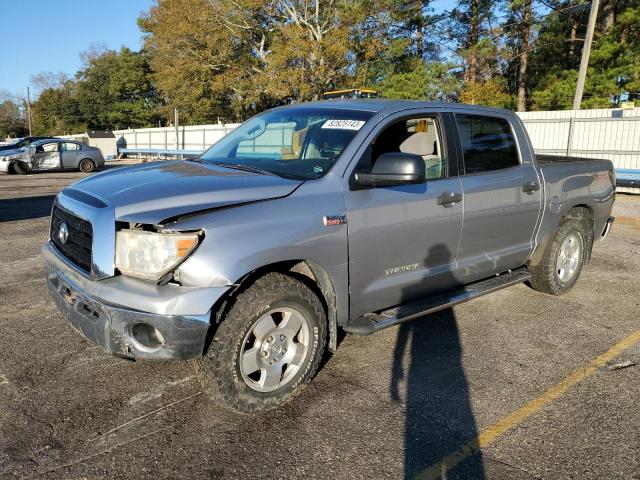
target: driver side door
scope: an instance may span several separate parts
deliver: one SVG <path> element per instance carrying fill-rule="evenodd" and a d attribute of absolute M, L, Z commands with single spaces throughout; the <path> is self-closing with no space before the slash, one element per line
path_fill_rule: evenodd
<path fill-rule="evenodd" d="M 61 167 L 59 146 L 59 142 L 51 142 L 35 146 L 35 150 L 31 155 L 32 169 L 37 170 L 42 170 L 57 169 Z"/>
<path fill-rule="evenodd" d="M 421 155 L 426 163 L 427 179 L 425 183 L 390 187 L 362 188 L 354 187 L 352 180 L 344 193 L 348 215 L 350 299 L 350 318 L 356 318 L 364 314 L 408 303 L 430 294 L 457 286 L 456 256 L 461 234 L 463 214 L 461 181 L 458 175 L 458 156 L 455 149 L 448 148 L 447 136 L 452 135 L 453 119 L 449 113 L 436 114 L 427 111 L 409 115 L 398 115 L 376 128 L 369 137 L 365 152 L 352 173 L 369 171 L 380 154 L 397 151 Z"/>

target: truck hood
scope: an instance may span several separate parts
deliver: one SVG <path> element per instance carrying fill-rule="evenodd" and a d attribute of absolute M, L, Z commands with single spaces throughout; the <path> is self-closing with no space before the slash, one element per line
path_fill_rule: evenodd
<path fill-rule="evenodd" d="M 293 192 L 302 182 L 274 176 L 226 168 L 210 164 L 188 161 L 163 161 L 129 167 L 119 168 L 93 175 L 73 184 L 70 188 L 78 190 L 110 203 L 115 209 L 115 218 L 119 221 L 153 224 L 161 224 L 164 220 L 181 215 L 243 203 L 272 199 L 286 196 Z"/>

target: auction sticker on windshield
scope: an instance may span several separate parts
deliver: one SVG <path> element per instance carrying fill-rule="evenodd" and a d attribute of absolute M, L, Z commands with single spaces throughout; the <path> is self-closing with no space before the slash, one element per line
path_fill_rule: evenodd
<path fill-rule="evenodd" d="M 358 130 L 364 125 L 365 121 L 358 120 L 336 119 L 331 119 L 333 120 L 328 120 L 322 125 L 321 129 L 335 129 Z"/>

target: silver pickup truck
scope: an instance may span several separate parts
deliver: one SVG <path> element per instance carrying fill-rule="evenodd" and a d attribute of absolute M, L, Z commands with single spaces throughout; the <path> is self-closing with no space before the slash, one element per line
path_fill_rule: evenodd
<path fill-rule="evenodd" d="M 71 325 L 106 351 L 122 357 L 147 360 L 194 359 L 200 380 L 213 401 L 244 413 L 273 408 L 294 397 L 314 375 L 325 351 L 337 348 L 338 329 L 365 335 L 521 282 L 548 294 L 559 295 L 572 288 L 590 257 L 593 241 L 605 238 L 612 224 L 611 211 L 615 196 L 614 169 L 609 160 L 535 156 L 522 122 L 510 111 L 455 104 L 400 101 L 354 100 L 300 104 L 271 110 L 250 119 L 193 161 L 165 161 L 98 173 L 63 189 L 54 202 L 49 238 L 42 251 L 48 265 L 47 281 L 52 297 Z"/>

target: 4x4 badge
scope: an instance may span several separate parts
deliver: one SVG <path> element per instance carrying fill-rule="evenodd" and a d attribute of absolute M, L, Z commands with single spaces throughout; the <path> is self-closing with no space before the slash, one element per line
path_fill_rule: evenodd
<path fill-rule="evenodd" d="M 333 215 L 329 216 L 324 216 L 323 218 L 323 222 L 325 226 L 335 226 L 345 224 L 347 223 L 347 219 L 346 215 Z"/>

